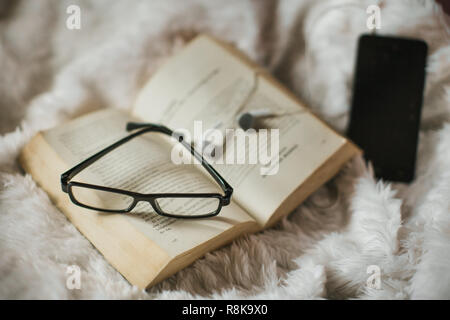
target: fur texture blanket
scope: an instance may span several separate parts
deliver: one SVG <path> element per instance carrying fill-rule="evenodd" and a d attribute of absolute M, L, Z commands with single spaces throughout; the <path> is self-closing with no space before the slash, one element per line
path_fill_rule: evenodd
<path fill-rule="evenodd" d="M 146 292 L 131 286 L 73 226 L 28 175 L 22 173 L 17 163 L 18 150 L 37 132 L 94 109 L 103 108 L 129 109 L 139 89 L 159 65 L 196 34 L 206 32 L 233 43 L 258 63 L 264 66 L 293 91 L 315 112 L 342 133 L 347 123 L 356 45 L 359 35 L 366 32 L 367 7 L 375 1 L 303 1 L 299 0 L 179 1 L 54 1 L 50 0 L 24 1 L 0 1 L 0 244 L 0 298 L 140 298 L 167 299 L 190 298 L 266 298 L 273 299 L 357 298 L 366 299 L 450 298 L 450 38 L 444 15 L 432 1 L 384 1 L 381 6 L 381 33 L 423 38 L 429 46 L 426 86 L 415 181 L 410 184 L 394 184 L 374 179 L 371 169 L 360 159 L 351 162 L 332 180 L 276 226 L 263 232 L 238 239 L 231 244 L 213 252 Z M 66 27 L 67 7 L 75 3 L 81 8 L 81 30 L 71 30 Z M 71 290 L 67 286 L 67 266 L 78 265 L 81 272 L 81 289 Z"/>

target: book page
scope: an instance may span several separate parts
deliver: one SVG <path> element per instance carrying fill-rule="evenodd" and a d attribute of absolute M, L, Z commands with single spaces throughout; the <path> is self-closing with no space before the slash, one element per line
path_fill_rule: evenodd
<path fill-rule="evenodd" d="M 170 159 L 170 147 L 159 133 L 148 133 L 133 139 L 109 153 L 75 176 L 72 181 L 82 182 L 126 190 L 143 194 L 158 193 L 191 193 L 211 192 L 222 193 L 219 187 L 204 176 L 198 169 L 188 165 L 174 165 Z M 233 203 L 228 206 L 223 207 L 219 215 L 212 218 L 189 220 L 166 217 L 156 214 L 150 203 L 141 200 L 130 213 L 122 214 L 125 223 L 129 223 L 153 241 L 170 255 L 175 256 L 199 245 L 238 224 L 253 221 L 240 207 Z M 67 165 L 68 169 L 112 143 L 129 134 L 125 129 L 126 122 L 133 119 L 117 110 L 103 110 L 82 117 L 44 133 L 45 139 Z M 110 194 L 83 189 L 74 193 L 84 204 L 107 208 L 117 206 L 115 209 L 123 209 L 119 206 L 128 198 L 114 197 Z M 189 204 L 194 212 L 201 209 L 205 199 L 193 199 Z M 158 198 L 158 204 L 165 210 L 171 209 L 170 203 Z M 94 214 L 106 214 L 90 211 Z"/>
<path fill-rule="evenodd" d="M 192 137 L 198 137 L 198 131 L 204 133 L 209 129 L 216 129 L 222 132 L 225 143 L 222 156 L 212 160 L 214 166 L 234 188 L 233 199 L 252 216 L 260 225 L 264 225 L 287 197 L 296 189 L 345 143 L 346 139 L 336 134 L 278 86 L 266 74 L 206 36 L 202 36 L 195 39 L 158 71 L 142 90 L 136 101 L 133 114 L 148 121 L 162 123 L 174 130 L 181 129 L 190 131 Z M 247 132 L 243 144 L 238 144 L 239 126 L 236 119 L 239 114 L 251 110 L 268 110 L 277 116 L 264 119 L 257 124 L 255 131 Z"/>

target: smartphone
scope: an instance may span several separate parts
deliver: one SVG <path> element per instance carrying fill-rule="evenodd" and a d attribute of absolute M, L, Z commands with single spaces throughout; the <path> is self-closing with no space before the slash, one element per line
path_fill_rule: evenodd
<path fill-rule="evenodd" d="M 427 51 L 427 45 L 423 40 L 373 35 L 363 35 L 359 38 L 353 86 L 353 93 L 350 119 L 347 134 L 356 144 L 362 148 L 366 159 L 372 162 L 376 176 L 385 180 L 404 182 L 409 182 L 414 179 L 416 155 L 423 97 Z"/>

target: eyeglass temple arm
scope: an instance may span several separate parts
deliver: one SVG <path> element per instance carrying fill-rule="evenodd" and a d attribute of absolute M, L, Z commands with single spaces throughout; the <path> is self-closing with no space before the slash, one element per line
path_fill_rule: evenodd
<path fill-rule="evenodd" d="M 63 191 L 67 193 L 68 191 L 68 181 L 81 171 L 86 168 L 99 159 L 108 153 L 112 151 L 123 144 L 136 137 L 146 132 L 155 131 L 168 134 L 170 129 L 160 125 L 154 124 L 147 124 L 143 129 L 129 135 L 121 139 L 83 161 L 72 168 L 65 172 L 61 176 L 61 186 Z M 134 130 L 132 125 L 130 130 L 128 125 L 133 123 L 127 123 L 127 131 Z"/>

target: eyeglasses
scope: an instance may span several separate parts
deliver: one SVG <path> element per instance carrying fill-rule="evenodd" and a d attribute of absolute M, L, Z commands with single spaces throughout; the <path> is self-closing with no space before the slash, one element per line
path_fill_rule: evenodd
<path fill-rule="evenodd" d="M 83 161 L 61 175 L 61 185 L 63 192 L 68 193 L 72 202 L 78 206 L 102 212 L 119 213 L 128 213 L 140 202 L 148 202 L 157 214 L 168 217 L 189 219 L 210 217 L 218 215 L 222 207 L 229 205 L 233 189 L 225 180 L 194 148 L 190 143 L 186 142 L 183 136 L 162 125 L 147 123 L 139 123 L 129 122 L 126 127 L 127 132 L 138 130 L 112 144 Z M 222 189 L 224 195 L 217 193 L 158 193 L 146 194 L 74 181 L 70 181 L 76 175 L 99 159 L 132 139 L 149 132 L 155 132 L 165 134 L 176 138 L 202 165 Z"/>

